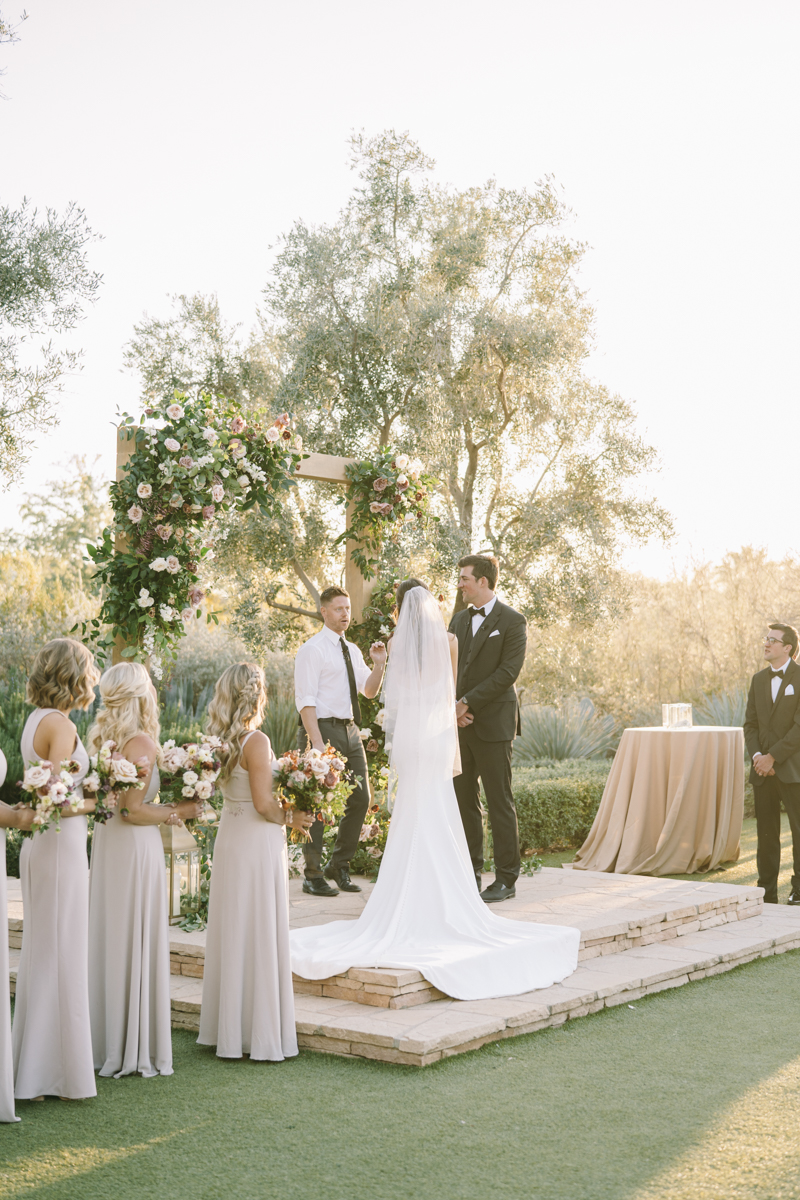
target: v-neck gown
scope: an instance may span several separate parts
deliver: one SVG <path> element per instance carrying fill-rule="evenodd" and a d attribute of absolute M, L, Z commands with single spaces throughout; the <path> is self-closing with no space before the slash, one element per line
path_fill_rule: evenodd
<path fill-rule="evenodd" d="M 138 1072 L 144 1077 L 172 1074 L 169 934 L 164 851 L 158 825 L 129 825 L 116 812 L 104 825 L 96 826 L 93 840 L 89 904 L 89 989 L 94 1063 L 101 1076 L 119 1077 Z M 147 803 L 154 799 L 161 783 L 155 767 L 144 799 Z"/>
<path fill-rule="evenodd" d="M 247 1052 L 253 1060 L 279 1061 L 298 1054 L 289 937 L 288 862 L 284 827 L 268 821 L 254 809 L 248 771 L 237 766 L 223 787 L 224 806 L 213 854 L 199 1044 L 216 1046 L 217 1056 L 238 1058 Z"/>
<path fill-rule="evenodd" d="M 17 981 L 12 1038 L 16 1099 L 32 1099 L 43 1094 L 75 1099 L 97 1095 L 92 1056 L 88 993 L 88 873 L 86 816 L 62 817 L 59 832 L 53 826 L 24 840 L 20 858 L 20 877 L 23 905 L 23 938 Z M 40 721 L 55 709 L 39 708 L 29 716 L 20 739 L 23 764 L 39 759 L 32 744 Z M 79 738 L 72 756 L 79 764 L 78 785 L 88 772 L 89 758 Z"/>

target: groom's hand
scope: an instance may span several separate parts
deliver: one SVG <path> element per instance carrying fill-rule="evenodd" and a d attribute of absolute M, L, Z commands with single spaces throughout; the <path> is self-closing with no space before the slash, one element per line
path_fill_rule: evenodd
<path fill-rule="evenodd" d="M 457 724 L 460 728 L 464 728 L 472 724 L 474 720 L 473 714 L 467 712 L 462 716 L 457 718 Z"/>
<path fill-rule="evenodd" d="M 458 701 L 456 705 L 456 716 L 459 721 L 463 717 L 469 712 L 469 706 L 462 701 Z"/>
<path fill-rule="evenodd" d="M 370 657 L 374 667 L 378 666 L 385 667 L 387 656 L 387 649 L 385 645 L 382 641 L 375 641 L 370 648 Z"/>

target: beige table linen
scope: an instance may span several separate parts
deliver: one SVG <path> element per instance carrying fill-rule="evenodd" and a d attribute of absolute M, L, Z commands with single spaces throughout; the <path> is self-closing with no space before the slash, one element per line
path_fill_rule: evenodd
<path fill-rule="evenodd" d="M 744 744 L 743 729 L 703 726 L 685 729 L 635 728 L 624 731 L 591 831 L 577 855 L 574 867 L 586 870 L 658 876 L 706 871 L 738 858 L 744 795 Z"/>

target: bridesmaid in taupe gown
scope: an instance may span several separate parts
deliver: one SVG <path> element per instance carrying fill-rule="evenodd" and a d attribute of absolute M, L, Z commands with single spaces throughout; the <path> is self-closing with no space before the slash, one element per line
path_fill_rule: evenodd
<path fill-rule="evenodd" d="M 25 841 L 20 858 L 20 876 L 23 904 L 23 940 L 17 980 L 12 1040 L 16 1099 L 37 1101 L 48 1095 L 74 1099 L 96 1096 L 88 1006 L 88 902 L 87 815 L 95 805 L 87 800 L 75 815 L 68 811 L 60 817 L 60 831 L 53 826 Z M 27 686 L 28 701 L 37 706 L 26 722 L 20 743 L 24 765 L 41 758 L 50 761 L 57 770 L 61 761 L 74 758 L 81 766 L 75 779 L 78 784 L 88 772 L 89 759 L 68 713 L 91 706 L 99 674 L 86 647 L 71 638 L 58 638 L 47 644 L 36 657 Z"/>
<path fill-rule="evenodd" d="M 11 1041 L 10 998 L 8 988 L 4 987 L 0 989 L 0 1122 L 13 1122 L 19 1120 L 14 1112 L 13 1063 Z M 35 811 L 30 807 L 11 807 L 0 800 L 0 912 L 7 912 L 6 868 L 5 861 L 5 829 L 10 828 L 31 829 Z M 9 979 L 8 943 L 6 938 L 0 938 L 0 979 Z M 0 749 L 0 785 L 4 782 L 7 774 L 7 760 Z"/>
<path fill-rule="evenodd" d="M 118 799 L 118 812 L 105 824 L 95 828 L 92 851 L 89 905 L 89 995 L 94 1063 L 101 1076 L 121 1076 L 138 1072 L 144 1077 L 172 1074 L 169 938 L 164 854 L 158 825 L 199 816 L 203 805 L 188 801 L 175 805 L 153 804 L 158 791 L 159 718 L 155 689 L 143 665 L 122 662 L 106 670 L 100 682 L 102 705 L 87 739 L 93 755 L 105 741 L 114 740 L 122 754 L 134 763 L 146 757 L 150 770 L 141 787 L 124 791 Z"/>

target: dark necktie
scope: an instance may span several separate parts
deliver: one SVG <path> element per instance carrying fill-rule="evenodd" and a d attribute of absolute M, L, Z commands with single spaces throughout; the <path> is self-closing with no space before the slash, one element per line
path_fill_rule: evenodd
<path fill-rule="evenodd" d="M 360 726 L 362 719 L 353 666 L 350 654 L 349 649 L 343 637 L 339 637 L 340 645 L 345 662 L 349 686 L 353 720 Z"/>

